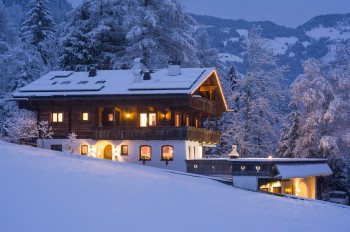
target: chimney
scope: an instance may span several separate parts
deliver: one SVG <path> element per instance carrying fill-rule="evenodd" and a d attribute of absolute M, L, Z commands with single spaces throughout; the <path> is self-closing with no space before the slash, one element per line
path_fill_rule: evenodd
<path fill-rule="evenodd" d="M 133 67 L 132 69 L 134 77 L 134 82 L 141 82 L 142 80 L 142 72 L 143 68 L 142 59 L 140 58 L 135 58 L 133 62 Z"/>
<path fill-rule="evenodd" d="M 176 76 L 181 74 L 181 62 L 179 61 L 169 61 L 168 64 L 168 75 L 171 76 Z"/>
<path fill-rule="evenodd" d="M 95 77 L 97 75 L 97 71 L 96 68 L 90 68 L 89 73 L 89 77 Z"/>

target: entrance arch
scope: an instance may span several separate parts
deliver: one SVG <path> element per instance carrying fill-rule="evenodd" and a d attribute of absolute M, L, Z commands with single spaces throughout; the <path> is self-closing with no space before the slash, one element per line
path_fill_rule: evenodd
<path fill-rule="evenodd" d="M 103 158 L 105 159 L 112 160 L 112 147 L 111 145 L 107 145 L 104 149 L 104 156 Z"/>
<path fill-rule="evenodd" d="M 298 195 L 302 197 L 306 197 L 307 199 L 308 195 L 308 190 L 307 186 L 304 182 L 300 182 L 298 186 L 299 190 L 299 194 Z"/>

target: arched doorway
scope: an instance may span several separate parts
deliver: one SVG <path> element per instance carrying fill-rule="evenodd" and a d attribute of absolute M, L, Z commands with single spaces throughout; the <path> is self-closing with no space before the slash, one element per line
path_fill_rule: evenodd
<path fill-rule="evenodd" d="M 308 191 L 307 186 L 304 182 L 300 182 L 298 186 L 299 190 L 299 192 L 298 196 L 305 197 L 307 198 L 308 196 Z"/>
<path fill-rule="evenodd" d="M 112 147 L 111 145 L 107 145 L 104 149 L 104 159 L 112 160 Z"/>

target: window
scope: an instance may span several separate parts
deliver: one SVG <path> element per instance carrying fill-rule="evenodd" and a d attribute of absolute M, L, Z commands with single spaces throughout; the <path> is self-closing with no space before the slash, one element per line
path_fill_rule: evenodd
<path fill-rule="evenodd" d="M 185 118 L 185 124 L 186 126 L 190 126 L 190 118 L 191 117 L 187 116 Z"/>
<path fill-rule="evenodd" d="M 52 122 L 63 122 L 63 113 L 59 113 L 56 112 L 52 113 Z"/>
<path fill-rule="evenodd" d="M 147 113 L 141 113 L 140 116 L 140 127 L 146 127 L 147 125 Z"/>
<path fill-rule="evenodd" d="M 156 113 L 149 113 L 149 126 L 156 126 Z"/>
<path fill-rule="evenodd" d="M 82 81 L 78 82 L 78 84 L 85 84 L 89 82 L 87 81 Z"/>
<path fill-rule="evenodd" d="M 128 155 L 128 145 L 122 145 L 121 148 L 121 155 Z"/>
<path fill-rule="evenodd" d="M 106 82 L 104 81 L 99 81 L 95 82 L 95 84 L 104 84 Z"/>
<path fill-rule="evenodd" d="M 62 84 L 66 84 L 64 85 L 70 84 L 70 81 L 64 81 L 62 82 L 60 83 Z"/>
<path fill-rule="evenodd" d="M 195 127 L 199 127 L 199 121 L 196 117 L 195 122 Z"/>
<path fill-rule="evenodd" d="M 53 82 L 52 85 L 56 85 L 57 83 L 58 82 Z"/>
<path fill-rule="evenodd" d="M 109 122 L 113 122 L 114 118 L 114 115 L 111 113 L 109 113 L 108 116 L 108 120 Z"/>
<path fill-rule="evenodd" d="M 151 160 L 151 146 L 145 145 L 141 146 L 140 147 L 140 155 L 139 159 L 144 161 L 149 160 Z"/>
<path fill-rule="evenodd" d="M 87 155 L 88 153 L 88 145 L 82 145 L 81 148 L 81 155 Z"/>
<path fill-rule="evenodd" d="M 173 146 L 167 145 L 163 146 L 162 145 L 161 152 L 161 160 L 169 161 L 173 160 L 174 150 Z"/>
<path fill-rule="evenodd" d="M 193 147 L 193 157 L 195 160 L 196 156 L 196 149 L 197 148 Z"/>
<path fill-rule="evenodd" d="M 177 127 L 181 126 L 181 119 L 180 114 L 175 114 L 175 126 Z"/>
<path fill-rule="evenodd" d="M 62 151 L 62 145 L 51 145 L 51 150 L 58 151 Z"/>
<path fill-rule="evenodd" d="M 86 113 L 82 113 L 82 120 L 84 121 L 88 121 L 89 119 L 89 114 L 85 112 Z"/>

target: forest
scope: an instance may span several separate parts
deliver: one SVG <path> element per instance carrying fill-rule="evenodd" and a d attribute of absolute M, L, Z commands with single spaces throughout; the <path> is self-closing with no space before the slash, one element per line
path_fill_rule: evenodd
<path fill-rule="evenodd" d="M 273 51 L 268 39 L 264 35 L 262 26 L 252 24 L 242 47 L 236 48 L 244 54 L 243 71 L 237 69 L 233 63 L 223 63 L 218 60 L 219 49 L 212 47 L 212 39 L 206 28 L 188 14 L 177 0 L 86 0 L 74 10 L 66 0 L 0 0 L 0 135 L 3 140 L 18 143 L 26 143 L 38 137 L 38 131 L 47 131 L 46 125 L 36 121 L 35 114 L 18 108 L 15 102 L 11 101 L 11 93 L 50 71 L 59 70 L 88 71 L 92 67 L 100 70 L 129 69 L 134 58 L 142 58 L 149 69 L 165 68 L 169 60 L 180 60 L 183 67 L 215 67 L 219 73 L 229 107 L 233 111 L 223 114 L 218 126 L 223 134 L 221 143 L 207 155 L 226 156 L 233 144 L 238 145 L 238 151 L 242 157 L 266 157 L 271 154 L 275 157 L 302 158 L 327 158 L 334 174 L 326 179 L 325 185 L 330 189 L 350 191 L 350 39 L 337 42 L 335 59 L 327 64 L 312 56 L 301 64 L 302 69 L 291 84 L 286 85 L 286 74 L 290 67 L 281 64 L 279 58 Z"/>

